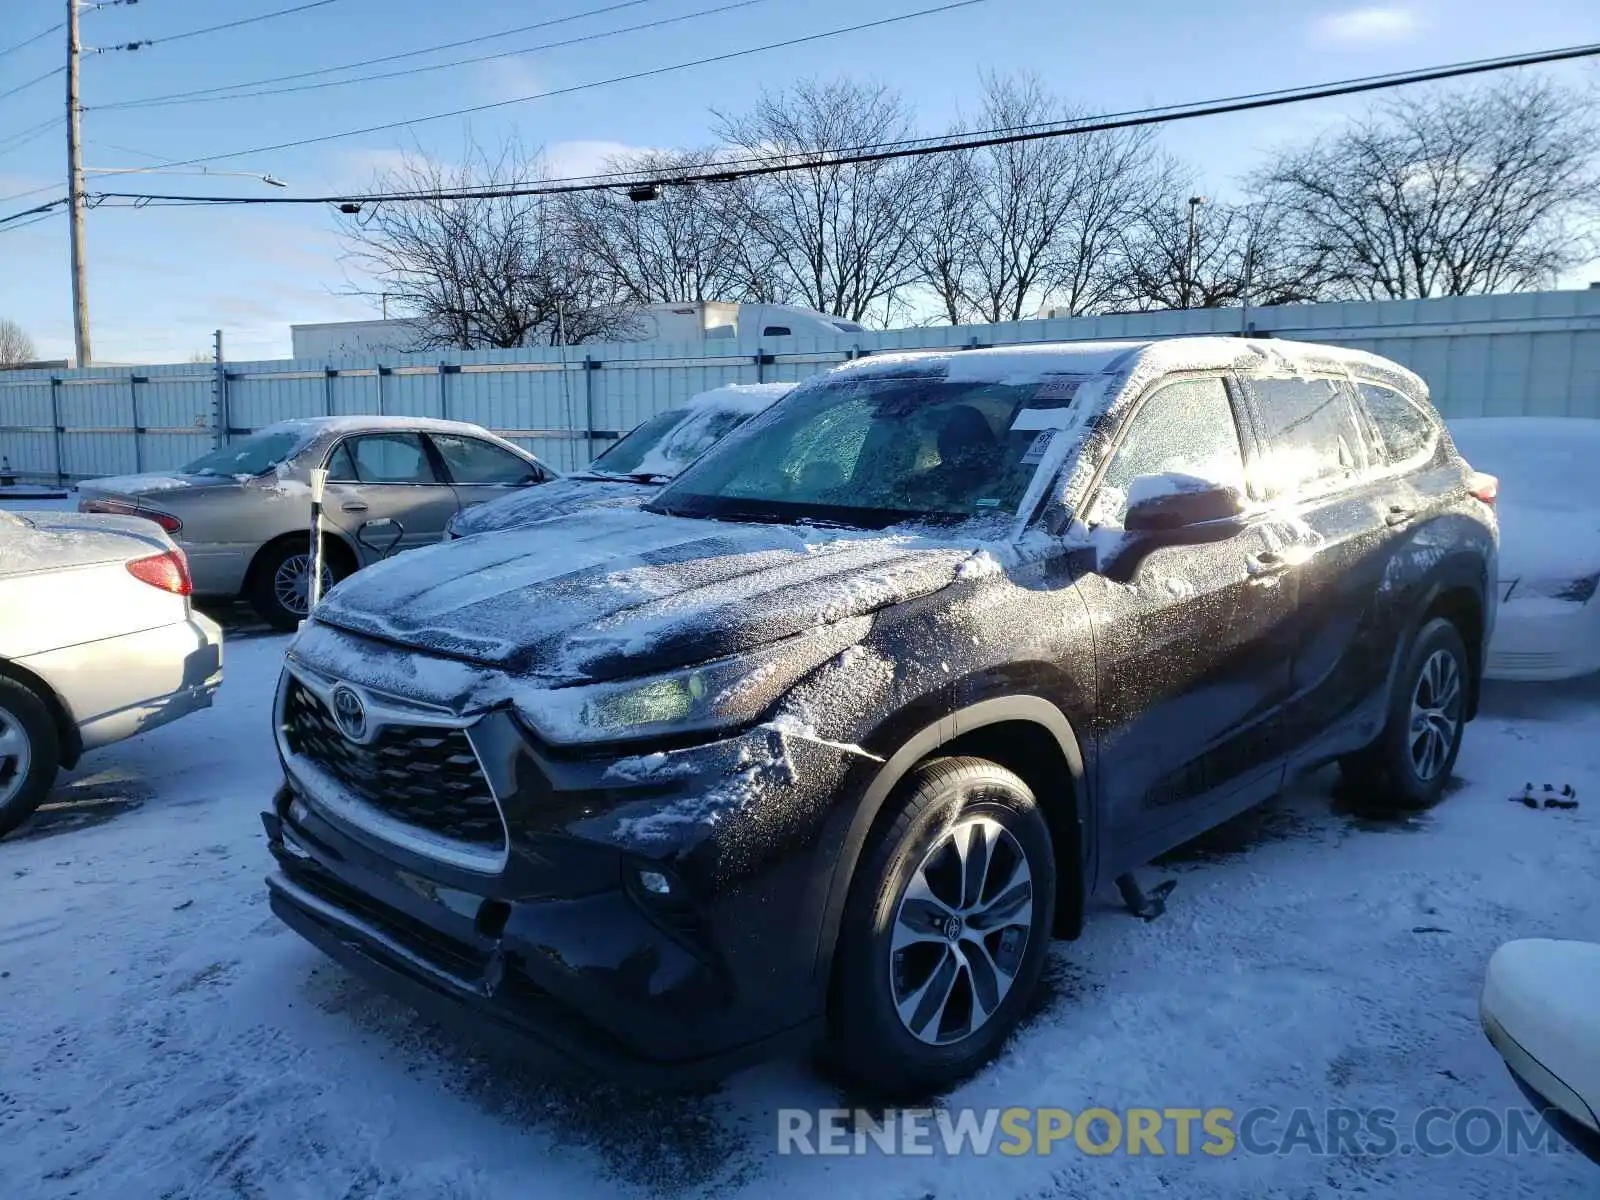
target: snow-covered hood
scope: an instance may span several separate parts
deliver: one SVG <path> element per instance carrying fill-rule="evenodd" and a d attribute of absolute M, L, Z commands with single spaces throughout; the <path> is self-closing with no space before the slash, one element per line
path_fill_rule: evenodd
<path fill-rule="evenodd" d="M 451 528 L 458 537 L 509 529 L 594 508 L 633 509 L 648 501 L 659 490 L 659 486 L 624 480 L 602 480 L 572 477 L 532 486 L 502 498 L 465 510 L 454 521 Z"/>
<path fill-rule="evenodd" d="M 541 522 L 496 536 L 444 542 L 376 565 L 343 581 L 316 610 L 317 622 L 556 683 L 630 677 L 717 658 L 937 591 L 953 581 L 975 545 L 882 534 L 809 539 L 790 528 L 669 517 L 646 512 L 599 511 Z"/>
<path fill-rule="evenodd" d="M 239 480 L 208 475 L 196 475 L 177 473 L 148 472 L 137 474 L 98 478 L 85 481 L 78 486 L 79 496 L 85 498 L 111 497 L 146 500 L 155 503 L 186 499 L 198 493 L 238 489 L 244 484 Z"/>

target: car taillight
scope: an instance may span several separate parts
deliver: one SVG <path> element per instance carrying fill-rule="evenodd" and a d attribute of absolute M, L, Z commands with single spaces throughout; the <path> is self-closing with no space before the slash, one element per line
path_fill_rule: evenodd
<path fill-rule="evenodd" d="M 180 519 L 170 514 L 153 510 L 147 510 L 125 502 L 106 500 L 91 499 L 80 501 L 78 506 L 79 512 L 131 516 L 149 520 L 157 524 L 169 534 L 177 534 L 182 528 L 182 523 Z"/>
<path fill-rule="evenodd" d="M 164 553 L 128 561 L 125 565 L 130 574 L 145 583 L 180 596 L 192 595 L 192 580 L 188 569 L 186 557 L 181 550 L 175 549 Z"/>
<path fill-rule="evenodd" d="M 1497 477 L 1481 472 L 1474 472 L 1468 483 L 1468 491 L 1475 498 L 1481 502 L 1492 507 L 1497 503 L 1499 481 Z"/>

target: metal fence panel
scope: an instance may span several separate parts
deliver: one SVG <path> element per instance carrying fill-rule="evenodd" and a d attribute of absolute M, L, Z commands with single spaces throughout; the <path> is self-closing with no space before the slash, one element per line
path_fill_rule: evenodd
<path fill-rule="evenodd" d="M 700 391 L 731 383 L 801 380 L 861 354 L 1063 340 L 1106 340 L 1247 332 L 1364 348 L 1406 364 L 1429 382 L 1435 402 L 1447 416 L 1534 414 L 1600 417 L 1600 289 L 1513 295 L 1120 314 L 959 327 L 929 327 L 827 336 L 683 343 L 632 343 L 493 351 L 444 351 L 362 360 L 229 363 L 220 406 L 215 368 L 199 363 L 0 373 L 0 453 L 22 477 L 55 480 L 176 467 L 228 438 L 292 416 L 373 413 L 454 418 L 501 431 L 560 470 L 576 468 L 643 419 Z"/>

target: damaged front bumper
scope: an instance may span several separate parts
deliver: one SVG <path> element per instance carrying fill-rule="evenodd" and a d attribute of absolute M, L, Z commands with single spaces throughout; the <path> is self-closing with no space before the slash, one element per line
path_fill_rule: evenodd
<path fill-rule="evenodd" d="M 493 872 L 430 855 L 426 843 L 396 841 L 315 790 L 327 781 L 286 756 L 287 778 L 263 820 L 278 869 L 267 881 L 274 913 L 333 958 L 442 1023 L 557 1066 L 655 1087 L 715 1080 L 744 1063 L 816 1041 L 824 1000 L 815 965 L 824 896 L 812 881 L 829 877 L 811 863 L 816 839 L 796 836 L 823 819 L 839 779 L 858 758 L 845 750 L 764 729 L 647 760 L 562 760 L 544 753 L 508 712 L 488 714 L 472 732 L 504 815 L 507 846 Z"/>

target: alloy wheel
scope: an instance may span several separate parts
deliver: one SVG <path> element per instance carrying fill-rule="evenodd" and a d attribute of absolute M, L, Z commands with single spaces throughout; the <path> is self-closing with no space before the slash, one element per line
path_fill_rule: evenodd
<path fill-rule="evenodd" d="M 894 1004 L 905 1029 L 925 1044 L 947 1045 L 969 1037 L 988 1022 L 1009 992 L 1025 955 L 1034 917 L 1032 876 L 1025 852 L 1016 838 L 995 819 L 975 814 L 958 820 L 942 832 L 913 874 L 897 905 L 890 942 L 890 984 Z"/>
<path fill-rule="evenodd" d="M 284 559 L 275 572 L 273 581 L 274 595 L 280 605 L 292 614 L 304 617 L 309 611 L 311 568 L 311 554 L 299 553 Z M 332 587 L 334 581 L 331 571 L 324 562 L 321 574 L 323 594 Z"/>
<path fill-rule="evenodd" d="M 1461 723 L 1463 696 L 1460 667 L 1454 654 L 1443 648 L 1434 651 L 1425 662 L 1417 680 L 1411 704 L 1408 742 L 1413 770 L 1421 781 L 1428 782 L 1435 778 L 1444 767 L 1455 745 Z"/>
<path fill-rule="evenodd" d="M 7 804 L 20 792 L 27 778 L 32 759 L 32 748 L 27 734 L 18 718 L 5 708 L 0 708 L 0 806 Z"/>

